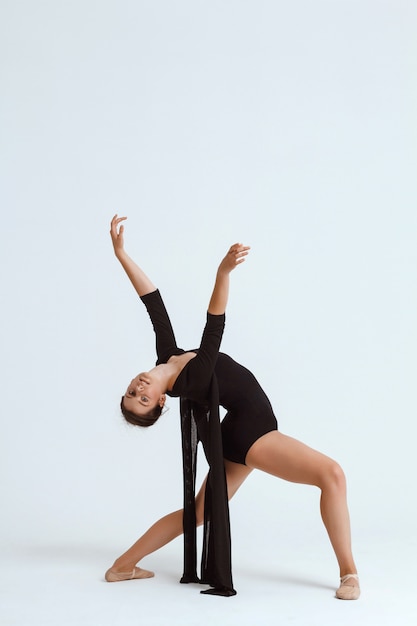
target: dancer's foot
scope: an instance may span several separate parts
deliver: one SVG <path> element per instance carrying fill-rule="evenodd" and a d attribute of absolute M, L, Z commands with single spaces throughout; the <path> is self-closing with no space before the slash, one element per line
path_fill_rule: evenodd
<path fill-rule="evenodd" d="M 357 574 L 349 574 L 341 577 L 341 583 L 339 587 L 336 592 L 336 598 L 344 600 L 357 600 L 360 595 L 359 578 Z"/>
<path fill-rule="evenodd" d="M 121 572 L 111 568 L 106 572 L 105 577 L 106 582 L 116 582 L 135 579 L 140 579 L 149 578 L 154 576 L 154 572 L 143 569 L 138 567 L 134 567 L 134 569 L 128 572 Z"/>

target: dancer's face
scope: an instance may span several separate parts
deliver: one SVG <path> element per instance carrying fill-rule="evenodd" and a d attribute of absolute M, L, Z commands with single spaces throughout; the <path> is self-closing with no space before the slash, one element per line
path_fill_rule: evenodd
<path fill-rule="evenodd" d="M 162 407 L 165 403 L 165 395 L 160 382 L 148 373 L 144 372 L 134 378 L 128 386 L 126 390 L 123 402 L 125 408 L 129 411 L 141 416 L 145 415 L 158 405 Z"/>

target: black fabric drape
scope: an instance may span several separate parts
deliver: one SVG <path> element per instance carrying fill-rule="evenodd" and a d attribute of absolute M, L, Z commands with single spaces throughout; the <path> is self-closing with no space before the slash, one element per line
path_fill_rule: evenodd
<path fill-rule="evenodd" d="M 181 579 L 182 583 L 197 582 L 210 585 L 211 588 L 201 592 L 207 594 L 231 596 L 236 594 L 232 581 L 230 523 L 226 480 L 224 466 L 219 412 L 217 379 L 213 376 L 209 392 L 210 405 L 205 407 L 185 398 L 181 398 L 180 407 L 183 457 L 184 497 L 184 573 Z M 209 467 L 205 496 L 204 530 L 201 567 L 201 579 L 197 575 L 195 495 L 197 449 L 198 441 L 202 443 Z"/>

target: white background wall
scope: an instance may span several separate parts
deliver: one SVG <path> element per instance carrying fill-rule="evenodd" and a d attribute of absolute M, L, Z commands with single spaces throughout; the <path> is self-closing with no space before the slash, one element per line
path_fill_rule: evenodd
<path fill-rule="evenodd" d="M 126 247 L 162 290 L 181 346 L 188 348 L 198 345 L 217 262 L 236 239 L 252 245 L 250 259 L 234 273 L 223 348 L 254 371 L 273 401 L 281 429 L 338 459 L 348 474 L 353 528 L 358 550 L 364 552 L 361 538 L 373 533 L 392 539 L 415 528 L 416 318 L 416 5 L 410 0 L 227 1 L 42 1 L 3 1 L 0 22 L 2 139 L 1 143 L 2 273 L 1 340 L 1 537 L 7 544 L 111 544 L 113 557 L 159 516 L 181 504 L 180 440 L 177 401 L 155 427 L 146 432 L 126 427 L 118 413 L 119 397 L 130 377 L 154 363 L 154 340 L 148 317 L 114 258 L 108 232 L 113 213 L 127 214 Z M 302 528 L 307 533 L 319 526 L 316 491 L 253 475 L 231 507 L 236 549 L 248 542 L 259 550 Z"/>

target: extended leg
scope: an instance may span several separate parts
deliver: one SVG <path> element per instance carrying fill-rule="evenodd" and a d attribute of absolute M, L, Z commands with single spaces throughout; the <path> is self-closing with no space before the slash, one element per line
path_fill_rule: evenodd
<path fill-rule="evenodd" d="M 312 449 L 298 441 L 279 432 L 275 431 L 265 435 L 253 444 L 246 457 L 246 463 L 249 467 L 259 469 L 276 476 L 292 482 L 314 485 L 321 489 L 321 515 L 339 564 L 341 577 L 358 573 L 352 555 L 350 525 L 346 494 L 346 483 L 344 473 L 338 464 L 328 457 Z M 352 587 L 358 587 L 359 583 L 354 577 L 347 581 Z"/>
<path fill-rule="evenodd" d="M 133 572 L 135 566 L 142 558 L 164 546 L 175 538 L 182 534 L 183 530 L 182 521 L 183 512 L 181 509 L 165 516 L 152 525 L 130 548 L 115 561 L 112 567 L 106 574 L 106 579 L 113 577 L 109 572 L 116 574 L 118 573 Z M 229 500 L 234 495 L 251 471 L 248 467 L 225 460 L 225 466 Z M 202 525 L 204 518 L 204 497 L 206 480 L 204 481 L 196 498 L 196 509 L 197 525 Z M 141 576 L 141 572 L 147 572 L 136 567 L 137 573 L 136 577 L 148 577 L 153 574 L 149 572 L 145 575 Z"/>

